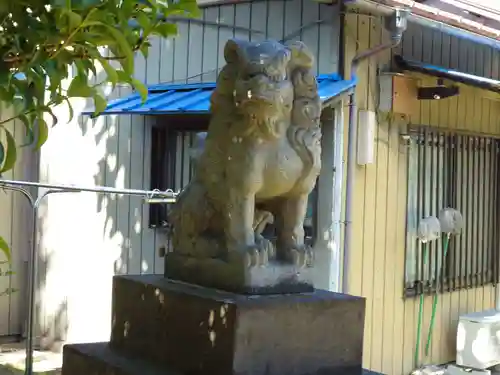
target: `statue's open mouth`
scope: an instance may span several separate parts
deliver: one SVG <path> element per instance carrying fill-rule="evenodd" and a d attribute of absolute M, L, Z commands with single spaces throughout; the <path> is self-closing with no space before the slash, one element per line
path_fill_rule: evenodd
<path fill-rule="evenodd" d="M 261 107 L 266 108 L 264 107 L 275 105 L 275 101 L 270 97 L 260 96 L 256 96 L 249 99 L 245 99 L 241 101 L 241 107 L 248 108 L 256 109 L 256 107 Z"/>
<path fill-rule="evenodd" d="M 244 96 L 243 93 L 240 97 L 240 106 L 246 108 L 252 108 L 252 110 L 258 109 L 259 105 L 264 110 L 269 107 L 277 108 L 277 106 L 284 105 L 288 100 L 287 95 L 283 93 L 279 90 L 270 90 L 266 92 L 257 92 L 248 90 Z"/>
<path fill-rule="evenodd" d="M 253 113 L 265 112 L 271 108 L 276 106 L 276 99 L 274 95 L 257 94 L 253 94 L 249 93 L 247 97 L 242 98 L 239 105 L 240 109 L 246 112 L 255 112 Z"/>
<path fill-rule="evenodd" d="M 260 98 L 258 99 L 246 100 L 242 102 L 239 108 L 241 114 L 251 122 L 255 121 L 264 122 L 268 120 L 273 117 L 277 111 L 278 107 L 274 101 L 267 100 L 266 98 Z"/>
<path fill-rule="evenodd" d="M 244 98 L 243 96 L 242 102 L 274 102 L 275 96 L 273 93 L 251 92 L 253 91 L 249 90 L 248 90 L 245 96 Z"/>

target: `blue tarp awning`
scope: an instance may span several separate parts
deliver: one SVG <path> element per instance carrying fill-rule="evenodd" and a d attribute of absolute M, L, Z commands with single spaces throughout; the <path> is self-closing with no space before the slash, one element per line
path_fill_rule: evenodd
<path fill-rule="evenodd" d="M 133 114 L 140 115 L 155 115 L 208 114 L 210 106 L 210 97 L 215 87 L 215 83 L 196 83 L 192 84 L 163 84 L 153 85 L 148 87 L 149 94 L 147 99 L 143 104 L 139 93 L 133 93 L 128 96 L 110 101 L 105 111 L 101 112 L 101 115 Z M 340 76 L 336 74 L 330 74 L 326 75 L 321 75 L 317 77 L 319 89 L 319 94 L 323 102 L 326 104 L 334 98 L 351 90 L 356 84 L 355 80 L 342 80 Z M 87 111 L 83 114 L 91 115 L 94 111 Z"/>
<path fill-rule="evenodd" d="M 428 75 L 450 80 L 483 89 L 495 92 L 500 93 L 500 81 L 466 73 L 455 70 L 415 61 L 406 59 L 397 54 L 394 58 L 396 65 L 403 70 L 419 72 Z"/>

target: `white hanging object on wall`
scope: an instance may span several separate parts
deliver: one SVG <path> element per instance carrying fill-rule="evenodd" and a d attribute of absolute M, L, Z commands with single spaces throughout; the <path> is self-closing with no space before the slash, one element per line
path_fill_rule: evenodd
<path fill-rule="evenodd" d="M 438 239 L 441 237 L 441 226 L 440 222 L 436 216 L 430 216 L 423 219 L 421 219 L 417 231 L 417 236 L 420 241 L 424 243 Z"/>
<path fill-rule="evenodd" d="M 458 210 L 451 208 L 445 208 L 440 211 L 439 215 L 439 219 L 441 227 L 442 232 L 450 234 L 456 235 L 460 234 L 463 227 L 463 219 L 462 215 Z"/>

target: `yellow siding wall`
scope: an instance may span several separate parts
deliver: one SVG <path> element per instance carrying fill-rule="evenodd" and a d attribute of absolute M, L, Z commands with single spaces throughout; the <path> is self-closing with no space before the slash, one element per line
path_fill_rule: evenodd
<path fill-rule="evenodd" d="M 476 133 L 500 134 L 500 102 L 492 100 L 492 95 L 481 90 L 462 86 L 460 96 L 440 101 L 414 101 L 412 112 L 387 122 L 380 121 L 376 135 L 375 162 L 364 167 L 357 167 L 355 177 L 353 219 L 354 233 L 349 266 L 345 271 L 349 273 L 349 293 L 367 297 L 364 344 L 364 367 L 390 375 L 408 374 L 414 367 L 413 361 L 418 311 L 418 299 L 403 299 L 404 266 L 405 258 L 406 192 L 407 177 L 406 162 L 406 148 L 400 146 L 400 130 L 409 123 L 466 130 Z M 441 295 L 436 319 L 430 363 L 443 363 L 454 359 L 455 335 L 458 316 L 466 312 L 477 311 L 493 307 L 495 302 L 494 286 L 461 291 Z M 372 16 L 348 14 L 345 21 L 345 65 L 347 70 L 355 53 L 373 47 L 388 38 L 381 26 L 380 19 Z M 379 86 L 376 68 L 386 66 L 392 53 L 388 51 L 361 64 L 358 71 L 357 103 L 359 109 L 377 110 L 379 101 Z M 431 297 L 426 297 L 424 310 L 423 339 L 425 343 L 431 310 Z M 423 81 L 430 80 L 435 84 L 435 79 L 423 76 L 413 76 Z M 347 115 L 346 120 L 345 142 L 347 146 Z M 384 93 L 385 101 L 392 93 Z M 362 124 L 358 124 L 358 132 L 362 132 Z"/>

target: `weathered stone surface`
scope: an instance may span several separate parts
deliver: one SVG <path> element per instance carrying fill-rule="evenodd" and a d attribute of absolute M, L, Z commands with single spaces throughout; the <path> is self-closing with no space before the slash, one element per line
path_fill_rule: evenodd
<path fill-rule="evenodd" d="M 295 265 L 271 262 L 265 266 L 255 267 L 247 267 L 242 264 L 230 263 L 217 259 L 207 259 L 188 257 L 174 253 L 168 253 L 165 258 L 165 278 L 201 285 L 207 287 L 245 294 L 266 294 L 312 292 L 314 288 L 312 278 L 315 267 L 299 267 Z"/>
<path fill-rule="evenodd" d="M 79 344 L 65 345 L 63 351 L 63 366 L 61 375 L 182 375 L 176 372 L 167 370 L 163 367 L 158 366 L 139 359 L 133 359 L 125 357 L 110 349 L 108 343 L 93 343 L 89 344 Z"/>
<path fill-rule="evenodd" d="M 141 358 L 177 371 L 183 374 L 199 375 L 362 375 L 362 356 L 365 302 L 363 298 L 317 290 L 311 293 L 249 296 L 221 291 L 170 281 L 161 276 L 116 276 L 114 282 L 112 335 L 110 345 L 116 351 L 133 358 Z"/>
<path fill-rule="evenodd" d="M 115 352 L 109 348 L 108 343 L 93 343 L 91 344 L 79 344 L 65 345 L 64 350 L 64 364 L 61 375 L 182 375 L 177 372 L 166 370 L 163 368 L 141 360 L 127 358 Z M 385 374 L 363 369 L 362 375 L 383 375 Z"/>
<path fill-rule="evenodd" d="M 322 105 L 315 76 L 313 72 L 314 57 L 301 41 L 284 45 L 273 40 L 252 42 L 229 39 L 224 48 L 225 65 L 218 76 L 217 85 L 211 97 L 211 119 L 202 152 L 196 152 L 195 172 L 190 182 L 180 194 L 169 215 L 169 221 L 173 228 L 172 250 L 186 261 L 172 261 L 168 266 L 170 278 L 181 274 L 183 280 L 207 286 L 214 285 L 211 281 L 225 277 L 231 280 L 215 283 L 220 287 L 233 284 L 252 285 L 260 271 L 246 272 L 246 268 L 264 267 L 271 261 L 299 267 L 312 265 L 313 255 L 311 249 L 304 242 L 304 223 L 309 195 L 314 188 L 321 166 L 321 135 L 320 118 Z M 275 249 L 274 242 L 262 235 L 264 227 L 271 222 L 275 224 L 277 240 Z M 200 277 L 194 273 L 183 270 L 175 271 L 174 267 L 202 268 L 206 277 Z M 297 289 L 294 282 L 288 290 L 281 284 L 283 292 L 290 292 Z M 273 267 L 273 272 L 287 269 Z M 213 264 L 215 269 L 211 269 L 207 264 Z M 274 285 L 266 285 L 266 291 Z"/>

